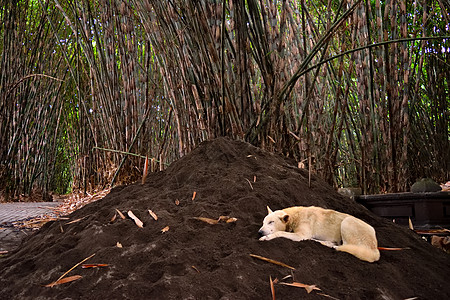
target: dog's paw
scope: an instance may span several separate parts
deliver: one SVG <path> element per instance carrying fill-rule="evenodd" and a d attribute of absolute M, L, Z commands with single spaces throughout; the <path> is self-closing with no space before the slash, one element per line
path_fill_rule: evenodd
<path fill-rule="evenodd" d="M 268 236 L 263 236 L 258 240 L 261 241 L 265 241 L 269 240 Z"/>

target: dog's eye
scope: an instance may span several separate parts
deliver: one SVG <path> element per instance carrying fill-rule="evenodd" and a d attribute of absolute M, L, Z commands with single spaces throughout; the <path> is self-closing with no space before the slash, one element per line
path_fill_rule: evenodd
<path fill-rule="evenodd" d="M 273 224 L 274 222 L 275 221 L 271 221 L 267 224 Z"/>

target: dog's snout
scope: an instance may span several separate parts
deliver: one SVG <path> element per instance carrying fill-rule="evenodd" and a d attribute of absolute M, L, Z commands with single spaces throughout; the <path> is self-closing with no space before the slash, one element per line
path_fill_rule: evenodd
<path fill-rule="evenodd" d="M 264 234 L 263 230 L 260 229 L 258 232 L 258 234 L 260 237 L 264 236 Z"/>

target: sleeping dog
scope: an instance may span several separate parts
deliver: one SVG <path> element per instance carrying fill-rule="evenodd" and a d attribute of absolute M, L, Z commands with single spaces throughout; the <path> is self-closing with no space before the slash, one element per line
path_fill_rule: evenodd
<path fill-rule="evenodd" d="M 331 247 L 337 250 L 349 253 L 364 261 L 371 262 L 379 261 L 380 255 L 377 245 L 377 240 L 374 228 L 363 221 L 350 215 L 332 210 L 313 206 L 307 207 L 298 206 L 288 208 L 281 210 L 273 211 L 268 207 L 268 215 L 264 218 L 263 225 L 259 231 L 261 241 L 265 241 L 280 237 L 287 238 L 294 241 L 310 240 L 314 240 L 319 242 L 326 246 Z"/>

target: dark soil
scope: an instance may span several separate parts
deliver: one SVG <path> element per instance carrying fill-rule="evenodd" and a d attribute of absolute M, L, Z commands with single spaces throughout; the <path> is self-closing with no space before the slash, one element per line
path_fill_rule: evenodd
<path fill-rule="evenodd" d="M 84 219 L 69 225 L 68 221 L 50 222 L 22 243 L 19 249 L 0 261 L 0 299 L 271 299 L 269 277 L 281 279 L 292 274 L 295 281 L 307 284 L 314 284 L 322 290 L 308 293 L 303 289 L 275 284 L 276 299 L 328 299 L 323 294 L 339 299 L 402 299 L 413 297 L 420 299 L 450 299 L 450 256 L 428 244 L 413 232 L 374 215 L 362 206 L 338 194 L 324 182 L 313 176 L 309 188 L 307 171 L 297 168 L 293 162 L 241 142 L 221 138 L 203 144 L 162 172 L 150 174 L 145 185 L 139 183 L 115 188 L 104 199 L 88 205 L 70 215 L 70 220 Z M 297 205 L 314 205 L 349 213 L 366 221 L 376 229 L 380 247 L 410 247 L 409 251 L 382 251 L 380 261 L 373 263 L 363 262 L 349 254 L 336 251 L 312 241 L 295 242 L 281 238 L 265 242 L 258 241 L 258 230 L 266 213 L 266 204 L 274 210 Z M 82 279 L 50 288 L 43 285 L 53 282 L 77 263 L 95 253 L 94 257 L 85 263 L 107 263 L 108 267 L 92 269 L 75 268 L 67 276 L 82 275 Z M 138 228 L 130 218 L 111 221 L 116 208 L 125 213 L 130 210 L 144 222 L 144 228 Z M 199 217 L 217 218 L 223 214 L 238 218 L 237 222 L 212 225 L 193 219 Z M 253 258 L 251 253 L 283 262 L 296 268 L 295 271 Z M 156 222 L 147 212 L 151 208 L 159 217 Z M 167 225 L 170 229 L 164 233 L 160 231 Z M 118 241 L 124 248 L 116 247 Z"/>

